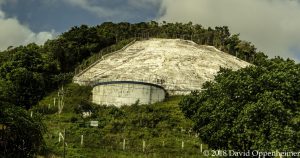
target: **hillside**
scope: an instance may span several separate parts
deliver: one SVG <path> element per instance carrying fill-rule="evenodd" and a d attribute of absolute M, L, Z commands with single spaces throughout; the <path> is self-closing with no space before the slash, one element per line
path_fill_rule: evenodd
<path fill-rule="evenodd" d="M 140 81 L 162 85 L 170 94 L 185 94 L 190 91 L 195 90 L 201 90 L 202 86 L 204 82 L 213 80 L 220 67 L 229 68 L 235 70 L 251 65 L 250 64 L 235 57 L 219 50 L 212 46 L 200 45 L 188 40 L 150 38 L 152 39 L 137 41 L 127 47 L 123 50 L 112 54 L 99 60 L 98 63 L 87 69 L 82 73 L 80 73 L 74 77 L 73 82 L 85 85 L 93 84 L 94 82 L 115 81 Z"/>
<path fill-rule="evenodd" d="M 191 121 L 185 118 L 178 105 L 182 98 L 181 96 L 175 96 L 168 98 L 165 102 L 148 105 L 138 105 L 138 103 L 131 106 L 123 106 L 119 108 L 112 106 L 101 106 L 90 103 L 91 88 L 87 87 L 82 87 L 75 84 L 69 84 L 58 92 L 54 92 L 43 99 L 34 110 L 44 114 L 45 118 L 44 122 L 48 128 L 45 138 L 48 149 L 46 153 L 50 153 L 58 156 L 62 156 L 63 150 L 63 146 L 62 142 L 58 142 L 59 133 L 63 134 L 66 130 L 67 155 L 71 157 L 135 157 L 140 156 L 145 157 L 202 157 L 201 149 L 207 148 L 192 130 L 193 125 Z M 89 68 L 74 77 L 74 81 L 78 83 L 99 81 L 122 80 L 128 80 L 150 82 L 155 82 L 158 80 L 165 80 L 163 85 L 168 90 L 177 89 L 179 95 L 191 90 L 200 90 L 204 82 L 213 80 L 215 74 L 219 71 L 220 67 L 230 68 L 236 70 L 249 65 L 250 64 L 219 50 L 212 46 L 198 45 L 191 41 L 176 39 L 149 39 L 135 42 L 124 49 L 108 55 Z M 57 100 L 57 102 L 63 102 L 63 107 L 61 115 L 57 112 L 58 110 L 53 100 Z M 84 118 L 81 112 L 92 111 L 92 117 Z M 99 127 L 90 127 L 90 121 L 99 121 Z"/>
<path fill-rule="evenodd" d="M 200 24 L 168 23 L 159 24 L 153 21 L 134 24 L 122 23 L 115 24 L 110 22 L 95 26 L 75 26 L 55 39 L 47 41 L 44 45 L 31 44 L 24 46 L 10 47 L 0 53 L 0 105 L 1 109 L 0 126 L 2 136 L 0 141 L 1 153 L 5 157 L 26 157 L 38 154 L 46 155 L 50 153 L 60 156 L 62 155 L 62 144 L 58 142 L 58 132 L 62 132 L 66 127 L 67 153 L 75 157 L 84 157 L 88 154 L 96 157 L 99 153 L 118 154 L 109 150 L 101 151 L 99 146 L 92 144 L 100 137 L 111 134 L 110 130 L 104 131 L 113 127 L 122 132 L 117 134 L 117 143 L 124 132 L 118 128 L 120 124 L 124 127 L 124 121 L 128 132 L 127 127 L 132 127 L 132 131 L 138 131 L 148 136 L 149 131 L 155 130 L 159 127 L 148 126 L 136 127 L 138 121 L 143 121 L 143 116 L 147 116 L 147 122 L 153 122 L 157 117 L 169 123 L 162 122 L 162 126 L 167 127 L 166 133 L 171 133 L 170 138 L 175 145 L 168 146 L 173 149 L 171 150 L 157 146 L 162 151 L 149 153 L 158 155 L 164 153 L 171 153 L 170 157 L 182 156 L 181 143 L 180 139 L 176 137 L 181 125 L 187 123 L 187 127 L 192 127 L 189 121 L 183 117 L 177 106 L 182 97 L 172 97 L 166 102 L 152 105 L 125 107 L 118 109 L 111 107 L 97 107 L 90 103 L 90 97 L 91 87 L 80 87 L 75 84 L 69 84 L 75 73 L 85 68 L 98 59 L 106 56 L 109 60 L 114 54 L 106 55 L 119 49 L 133 40 L 144 40 L 151 37 L 172 39 L 181 38 L 181 40 L 174 40 L 180 45 L 186 45 L 190 53 L 211 55 L 213 51 L 217 52 L 216 57 L 221 53 L 223 57 L 230 56 L 235 56 L 241 59 L 256 65 L 265 64 L 266 56 L 262 53 L 256 52 L 256 48 L 250 43 L 239 39 L 239 35 L 231 35 L 227 27 L 203 28 Z M 183 69 L 192 76 L 185 76 L 181 78 L 177 76 L 180 72 L 186 75 L 172 58 L 168 58 L 167 62 L 162 62 L 155 57 L 149 61 L 172 67 L 166 70 L 172 70 L 177 73 L 167 75 L 178 79 L 176 83 L 170 82 L 179 89 L 183 84 L 178 83 L 185 79 L 195 80 L 207 76 L 191 73 L 187 69 Z M 183 58 L 189 63 L 191 59 L 195 59 L 206 64 L 215 59 L 210 57 L 208 61 L 201 60 L 200 56 L 195 58 L 191 54 L 187 56 L 183 55 L 184 51 L 172 52 L 179 62 Z M 199 152 L 197 143 L 200 143 L 197 138 L 187 137 L 183 132 L 181 136 L 184 140 L 197 141 L 195 147 L 190 147 L 186 141 L 184 147 L 185 151 L 195 155 L 193 150 Z M 91 119 L 85 119 L 81 117 L 79 105 L 101 111 L 94 111 Z M 144 61 L 132 64 L 140 64 L 143 72 L 132 75 L 133 79 L 142 79 L 149 76 L 148 69 L 144 67 Z M 104 123 L 98 128 L 83 128 L 92 118 Z M 140 149 L 142 140 L 148 138 L 161 145 L 161 136 L 156 142 L 156 135 L 150 135 L 153 137 L 136 137 L 138 142 L 136 146 Z M 93 145 L 80 148 L 77 143 L 82 133 L 87 135 L 85 140 Z M 194 51 L 196 46 L 194 42 L 200 45 L 211 45 L 209 46 L 198 46 L 206 49 L 209 53 Z M 138 150 L 125 152 L 119 156 L 134 154 L 145 155 Z M 159 71 L 160 65 L 155 65 L 150 69 L 163 74 L 159 76 L 166 76 L 163 71 Z M 120 67 L 128 77 L 126 69 L 136 71 L 130 64 L 125 67 Z M 58 105 L 65 105 L 60 116 L 58 112 Z M 115 111 L 123 113 L 121 121 L 119 116 L 114 116 Z M 142 55 L 154 55 L 148 51 Z M 48 126 L 48 130 L 45 134 L 44 126 Z M 228 54 L 218 52 L 215 48 L 223 51 Z M 143 50 L 135 52 L 131 49 L 131 53 L 143 52 Z M 162 81 L 169 78 L 156 78 Z M 171 51 L 175 45 L 169 45 Z M 64 87 L 64 90 L 58 90 L 58 87 Z M 40 145 L 45 139 L 46 145 Z M 130 118 L 139 119 L 132 122 Z M 141 116 L 136 115 L 140 113 L 146 113 Z M 146 60 L 140 55 L 139 59 Z M 169 54 L 159 51 L 163 55 Z M 184 40 L 193 40 L 188 43 Z M 157 49 L 160 44 L 156 42 Z M 39 121 L 43 119 L 44 125 Z M 151 144 L 147 139 L 146 144 Z M 218 64 L 213 68 L 219 68 Z M 193 88 L 187 85 L 185 88 Z M 167 106 L 170 102 L 173 106 Z M 157 111 L 160 115 L 154 115 Z M 99 131 L 104 133 L 97 135 Z M 181 116 L 175 118 L 170 116 Z M 128 59 L 135 56 L 128 56 Z M 208 75 L 212 71 L 207 71 Z M 199 81 L 198 85 L 204 81 Z M 132 116 L 127 118 L 124 116 Z"/>
<path fill-rule="evenodd" d="M 125 106 L 118 108 L 111 106 L 97 106 L 84 101 L 89 98 L 90 88 L 79 86 L 75 84 L 68 84 L 64 89 L 64 99 L 65 103 L 61 114 L 56 113 L 57 107 L 53 107 L 53 98 L 57 98 L 57 92 L 53 92 L 48 96 L 44 98 L 34 110 L 44 114 L 44 122 L 48 130 L 44 136 L 47 147 L 46 153 L 58 157 L 63 156 L 63 143 L 59 141 L 59 133 L 66 131 L 66 156 L 69 157 L 151 157 L 155 158 L 158 157 L 201 157 L 201 142 L 191 130 L 192 126 L 192 122 L 185 118 L 178 106 L 179 101 L 183 98 L 181 96 L 171 97 L 164 102 L 151 105 L 139 105 Z M 80 112 L 81 106 L 94 112 L 90 118 L 83 118 Z M 99 127 L 90 127 L 90 120 L 99 121 Z M 81 134 L 84 138 L 82 146 L 81 144 Z M 202 149 L 207 149 L 207 145 L 203 144 Z M 125 138 L 125 151 L 123 148 L 123 142 Z M 143 151 L 143 140 L 145 143 L 145 147 Z"/>

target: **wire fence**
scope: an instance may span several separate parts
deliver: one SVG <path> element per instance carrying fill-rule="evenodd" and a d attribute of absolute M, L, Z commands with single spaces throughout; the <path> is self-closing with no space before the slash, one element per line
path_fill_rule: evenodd
<path fill-rule="evenodd" d="M 59 148 L 66 148 L 68 154 L 68 148 L 74 148 L 72 147 L 81 148 L 91 148 L 103 150 L 107 152 L 120 152 L 139 153 L 143 153 L 147 154 L 152 153 L 164 153 L 174 155 L 180 155 L 184 154 L 193 155 L 202 155 L 203 150 L 208 149 L 208 146 L 203 144 L 198 140 L 198 136 L 189 130 L 189 131 L 174 129 L 171 134 L 176 135 L 173 137 L 163 137 L 141 138 L 126 136 L 119 134 L 114 134 L 104 135 L 101 137 L 93 137 L 96 133 L 91 133 L 90 135 L 84 134 L 79 134 L 70 130 L 66 130 L 59 132 L 55 138 L 57 139 L 56 144 Z"/>
<path fill-rule="evenodd" d="M 211 41 L 211 39 L 205 36 L 208 34 L 204 33 L 182 34 L 167 33 L 167 32 L 163 33 L 145 32 L 143 33 L 135 33 L 134 36 L 126 38 L 127 37 L 119 38 L 120 42 L 116 44 L 103 49 L 100 52 L 93 55 L 88 59 L 86 60 L 80 65 L 75 69 L 75 76 L 79 75 L 97 63 L 102 59 L 111 54 L 112 53 L 116 53 L 124 50 L 131 45 L 136 41 L 149 40 L 147 39 L 154 38 L 161 38 L 176 39 L 187 40 L 185 41 L 191 43 L 192 40 L 193 44 L 198 47 L 201 47 L 201 45 L 207 45 L 207 43 L 211 43 L 212 44 L 209 44 L 214 46 L 214 48 L 210 48 L 215 51 L 216 47 L 222 50 L 222 44 L 213 43 L 207 41 Z M 233 55 L 237 57 L 239 54 L 239 52 L 235 52 Z M 250 57 L 248 57 L 249 60 L 254 58 L 253 55 Z M 246 60 L 247 58 L 245 54 L 245 56 L 245 61 L 248 61 Z"/>
<path fill-rule="evenodd" d="M 99 62 L 106 57 L 112 54 L 114 54 L 120 52 L 124 50 L 131 45 L 137 40 L 133 39 L 128 39 L 123 41 L 119 43 L 121 44 L 111 46 L 103 49 L 99 52 L 95 54 L 94 54 L 89 58 L 87 60 L 83 61 L 83 63 L 76 68 L 75 69 L 75 77 L 78 76 L 79 76 L 88 70 Z"/>
<path fill-rule="evenodd" d="M 136 33 L 135 36 L 121 41 L 118 45 L 114 45 L 103 49 L 98 53 L 95 54 L 87 60 L 82 63 L 84 64 L 82 64 L 75 69 L 75 73 L 77 76 L 83 73 L 88 69 L 94 65 L 96 64 L 107 56 L 124 50 L 131 45 L 137 41 L 141 41 L 150 39 L 151 38 L 166 38 L 173 39 L 190 40 L 185 42 L 188 42 L 192 41 L 196 43 L 192 43 L 194 44 L 199 44 L 203 43 L 201 39 L 202 39 L 200 35 L 196 34 L 173 34 L 171 35 L 165 34 L 145 33 Z"/>
<path fill-rule="evenodd" d="M 171 36 L 158 34 L 140 33 L 142 34 L 135 34 L 135 37 L 122 43 L 119 47 L 124 46 L 117 50 L 109 47 L 103 50 L 96 54 L 80 66 L 76 68 L 75 72 L 75 76 L 72 81 L 81 85 L 90 86 L 94 86 L 99 83 L 117 81 L 134 81 L 139 82 L 152 83 L 163 87 L 171 94 L 187 94 L 195 90 L 199 91 L 204 90 L 201 88 L 203 83 L 199 82 L 201 80 L 196 80 L 192 81 L 188 78 L 188 82 L 185 80 L 172 80 L 156 75 L 146 78 L 125 78 L 123 77 L 119 78 L 117 77 L 113 79 L 100 78 L 92 79 L 80 79 L 80 76 L 86 72 L 95 65 L 110 55 L 123 51 L 137 41 L 146 40 L 150 38 L 168 38 L 175 39 L 190 40 L 197 43 L 199 40 L 198 35 L 189 35 L 175 34 Z"/>

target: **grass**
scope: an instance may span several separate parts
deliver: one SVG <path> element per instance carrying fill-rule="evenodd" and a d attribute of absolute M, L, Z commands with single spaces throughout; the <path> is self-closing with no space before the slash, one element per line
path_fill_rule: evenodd
<path fill-rule="evenodd" d="M 90 97 L 91 87 L 82 87 L 75 84 L 68 84 L 64 89 L 64 98 L 65 104 L 61 114 L 57 114 L 57 107 L 48 104 L 54 104 L 53 98 L 58 98 L 58 92 L 53 92 L 43 99 L 33 110 L 43 114 L 44 122 L 48 129 L 44 136 L 47 147 L 47 151 L 45 155 L 54 155 L 57 157 L 63 157 L 63 143 L 59 141 L 59 133 L 66 131 L 65 140 L 67 144 L 66 149 L 66 157 L 114 158 L 144 157 L 151 158 L 164 157 L 168 158 L 185 157 L 191 158 L 195 157 L 204 157 L 200 151 L 200 147 L 202 143 L 192 130 L 192 122 L 184 117 L 178 106 L 182 96 L 174 96 L 167 99 L 163 102 L 150 105 L 139 105 L 135 104 L 131 106 L 125 106 L 118 108 L 111 106 L 101 106 L 92 104 L 87 101 Z M 87 118 L 82 118 L 81 111 L 89 109 L 93 113 L 91 117 Z M 91 120 L 100 122 L 98 127 L 90 127 L 89 124 Z M 125 150 L 123 150 L 123 144 L 124 138 L 126 142 Z M 203 149 L 207 149 L 208 145 L 202 144 Z M 83 145 L 81 145 L 81 135 L 83 135 Z M 143 140 L 145 143 L 145 147 L 143 151 Z"/>

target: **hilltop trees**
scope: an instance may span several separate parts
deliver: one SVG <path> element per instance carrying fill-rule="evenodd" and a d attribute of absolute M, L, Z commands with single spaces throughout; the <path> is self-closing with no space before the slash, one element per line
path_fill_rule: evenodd
<path fill-rule="evenodd" d="M 192 119 L 195 123 L 194 129 L 199 133 L 201 139 L 215 149 L 232 149 L 242 151 L 252 150 L 269 151 L 296 151 L 300 146 L 298 141 L 300 138 L 300 77 L 300 65 L 290 60 L 284 60 L 280 58 L 276 58 L 271 60 L 266 60 L 260 64 L 263 66 L 253 66 L 242 69 L 235 72 L 227 69 L 222 69 L 213 82 L 207 82 L 204 86 L 205 90 L 202 92 L 195 92 L 191 95 L 184 98 L 180 104 L 181 109 L 188 118 Z"/>
<path fill-rule="evenodd" d="M 45 73 L 47 68 L 46 67 L 42 57 L 39 52 L 39 48 L 36 44 L 31 44 L 26 47 L 21 46 L 17 48 L 10 52 L 10 60 L 3 63 L 0 67 L 0 77 L 2 81 L 6 83 L 5 88 L 6 92 L 2 92 L 11 95 L 3 96 L 7 99 L 4 99 L 16 105 L 23 106 L 28 109 L 38 101 L 43 96 L 45 87 L 44 77 L 48 77 Z"/>
<path fill-rule="evenodd" d="M 212 45 L 222 50 L 238 57 L 244 60 L 252 62 L 253 56 L 255 55 L 256 51 L 255 47 L 249 42 L 243 41 L 239 39 L 239 34 L 231 35 L 228 26 L 219 26 L 214 28 L 208 27 L 207 29 L 198 24 L 193 24 L 192 22 L 186 23 L 170 23 L 164 22 L 160 24 L 154 21 L 144 22 L 133 24 L 122 22 L 117 24 L 110 22 L 106 22 L 102 24 L 95 27 L 88 27 L 84 25 L 80 27 L 74 27 L 69 31 L 63 34 L 62 37 L 69 39 L 71 39 L 67 37 L 80 37 L 81 33 L 84 32 L 87 32 L 82 34 L 88 37 L 83 36 L 83 38 L 74 38 L 78 41 L 77 39 L 82 39 L 90 37 L 94 37 L 91 39 L 97 39 L 100 37 L 106 37 L 105 41 L 109 41 L 111 42 L 103 45 L 107 45 L 117 42 L 123 39 L 136 38 L 154 37 L 171 38 L 180 38 L 188 40 L 192 40 L 197 43 L 203 45 Z M 96 33 L 91 33 L 96 31 L 98 36 L 95 37 Z M 104 41 L 100 41 L 101 43 L 105 43 Z M 80 41 L 86 41 L 85 39 Z M 89 44 L 94 42 L 88 42 Z"/>
<path fill-rule="evenodd" d="M 110 35 L 106 36 L 101 34 L 103 33 L 98 31 L 95 27 L 90 27 L 83 25 L 79 27 L 72 27 L 69 31 L 62 34 L 58 39 L 52 40 L 47 41 L 44 46 L 44 50 L 49 56 L 53 60 L 57 61 L 60 71 L 64 73 L 72 71 L 73 72 L 76 66 L 80 64 L 83 60 L 89 57 L 94 53 L 98 52 L 102 49 L 106 47 L 115 43 L 115 39 Z"/>
<path fill-rule="evenodd" d="M 5 100 L 17 106 L 21 106 L 27 109 L 36 104 L 44 95 L 46 93 L 56 88 L 61 84 L 69 81 L 73 74 L 75 67 L 94 53 L 98 52 L 104 48 L 115 43 L 114 37 L 105 33 L 94 27 L 89 27 L 85 25 L 78 27 L 72 27 L 69 31 L 64 33 L 56 39 L 47 41 L 44 46 L 39 46 L 33 43 L 26 46 L 20 46 L 15 48 L 11 48 L 0 53 L 0 82 L 2 83 L 0 89 L 6 90 L 1 93 L 2 100 Z"/>

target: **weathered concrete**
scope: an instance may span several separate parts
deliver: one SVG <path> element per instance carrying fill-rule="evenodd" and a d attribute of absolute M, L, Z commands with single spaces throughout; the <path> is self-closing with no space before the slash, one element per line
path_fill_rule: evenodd
<path fill-rule="evenodd" d="M 151 40 L 138 41 L 115 53 L 108 55 L 104 58 L 88 68 L 84 72 L 77 75 L 73 78 L 73 81 L 81 85 L 89 85 L 94 86 L 99 83 L 104 83 L 114 81 L 133 81 L 156 84 L 162 87 L 167 91 L 168 95 L 183 95 L 195 90 L 202 90 L 202 85 L 207 81 L 212 81 L 221 67 L 228 68 L 236 70 L 252 65 L 235 57 L 227 53 L 221 51 L 212 46 L 198 45 L 191 41 L 176 39 L 149 39 Z M 128 93 L 122 91 L 124 84 L 119 85 L 117 83 L 109 85 L 96 86 L 93 91 L 94 95 L 93 99 L 95 103 L 102 104 L 111 104 L 116 103 L 119 105 L 125 104 L 129 105 L 135 102 L 139 98 L 141 103 L 148 103 L 147 98 L 149 98 L 148 92 L 139 90 L 138 86 L 149 87 L 140 85 L 129 84 L 130 86 L 137 87 L 134 91 L 128 88 Z M 152 94 L 164 94 L 163 97 L 156 99 L 160 100 L 165 97 L 165 93 L 158 92 Z M 132 99 L 124 99 L 129 95 Z M 111 98 L 109 94 L 114 95 Z"/>
<path fill-rule="evenodd" d="M 122 106 L 123 105 L 131 105 L 139 101 L 139 104 L 151 104 L 162 101 L 164 100 L 166 95 L 166 91 L 161 87 L 160 86 L 148 83 L 139 82 L 125 81 L 116 81 L 112 82 L 103 82 L 96 85 L 93 89 L 93 103 L 99 104 L 102 105 L 114 105 L 118 107 Z"/>

